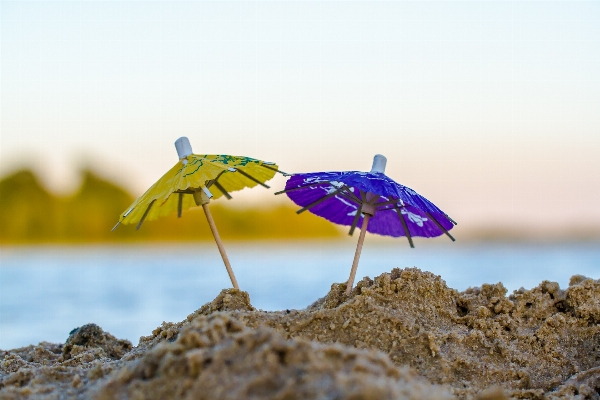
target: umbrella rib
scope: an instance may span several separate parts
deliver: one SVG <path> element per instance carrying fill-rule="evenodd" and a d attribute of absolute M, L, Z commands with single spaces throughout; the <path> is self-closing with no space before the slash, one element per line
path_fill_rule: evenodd
<path fill-rule="evenodd" d="M 446 214 L 444 214 L 450 221 L 451 222 L 455 225 L 457 225 L 457 222 L 456 222 L 450 217 Z"/>
<path fill-rule="evenodd" d="M 365 193 L 360 189 L 359 188 L 360 197 L 364 203 L 365 201 L 366 203 L 366 200 Z"/>
<path fill-rule="evenodd" d="M 350 196 L 346 193 L 344 192 L 340 192 L 339 195 L 344 198 L 348 200 L 356 203 L 360 205 L 361 203 L 356 197 Z"/>
<path fill-rule="evenodd" d="M 143 215 L 140 221 L 136 227 L 136 230 L 139 230 L 142 224 L 147 216 L 149 212 L 156 200 L 155 198 L 149 205 Z"/>
<path fill-rule="evenodd" d="M 212 180 L 210 180 L 206 187 L 209 188 L 214 184 L 216 184 L 218 179 L 226 172 L 226 170 L 222 170 L 217 176 L 217 177 Z M 235 170 L 234 170 L 230 172 L 235 172 Z"/>
<path fill-rule="evenodd" d="M 346 194 L 354 198 L 354 201 L 360 204 L 362 204 L 362 202 L 353 192 L 349 190 L 349 187 L 345 185 L 343 188 L 345 190 Z"/>
<path fill-rule="evenodd" d="M 357 211 L 352 224 L 351 228 L 349 232 L 349 235 L 352 236 L 357 225 L 360 217 L 361 216 L 362 204 L 359 205 L 361 206 L 357 208 Z"/>
<path fill-rule="evenodd" d="M 111 230 L 111 232 L 115 230 L 121 223 L 121 221 L 125 218 L 132 212 L 135 207 L 131 207 L 128 211 L 124 213 L 123 217 L 124 218 L 117 222 L 117 223 Z"/>
<path fill-rule="evenodd" d="M 310 204 L 297 211 L 296 210 L 297 214 L 299 214 L 313 207 L 330 198 L 337 194 L 342 190 L 340 189 L 335 190 L 337 191 L 332 192 Z"/>
<path fill-rule="evenodd" d="M 264 164 L 258 164 L 261 166 L 268 169 L 273 171 L 278 172 L 285 176 L 289 176 L 290 175 L 285 172 L 280 170 L 266 165 Z"/>
<path fill-rule="evenodd" d="M 437 225 L 440 230 L 444 233 L 453 241 L 455 241 L 455 238 L 438 222 L 431 214 L 427 212 L 426 215 L 430 217 L 433 222 Z"/>
<path fill-rule="evenodd" d="M 178 200 L 177 218 L 181 218 L 182 214 L 183 197 L 184 193 L 179 193 Z"/>
<path fill-rule="evenodd" d="M 376 207 L 387 206 L 385 205 L 395 204 L 399 203 L 399 200 L 391 200 L 391 201 L 376 203 L 373 205 Z"/>
<path fill-rule="evenodd" d="M 242 175 L 268 189 L 270 187 L 257 179 L 253 177 L 247 173 L 243 171 L 240 168 L 236 168 L 236 171 L 242 174 Z"/>
<path fill-rule="evenodd" d="M 303 186 L 287 189 L 273 193 L 276 195 L 277 195 L 303 189 L 308 188 L 325 183 L 329 183 L 329 181 L 321 181 L 323 182 L 319 182 Z"/>
<path fill-rule="evenodd" d="M 223 194 L 228 200 L 232 199 L 232 196 L 226 191 L 222 185 L 215 180 L 213 183 L 215 187 L 216 186 L 218 190 L 220 190 Z"/>
<path fill-rule="evenodd" d="M 398 215 L 403 227 L 405 232 L 411 248 L 413 248 L 415 247 L 410 233 L 406 222 L 402 214 L 400 209 L 396 209 L 396 211 Z"/>

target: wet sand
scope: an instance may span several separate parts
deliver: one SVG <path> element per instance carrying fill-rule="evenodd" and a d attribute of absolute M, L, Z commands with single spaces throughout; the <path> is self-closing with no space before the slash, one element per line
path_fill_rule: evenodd
<path fill-rule="evenodd" d="M 64 344 L 43 343 L 0 353 L 0 399 L 60 399 L 64 398 L 119 399 L 411 399 L 600 399 L 600 281 L 577 275 L 572 277 L 568 288 L 562 290 L 557 283 L 545 281 L 532 290 L 521 290 L 509 295 L 501 283 L 484 285 L 461 292 L 447 287 L 442 277 L 414 268 L 386 272 L 373 279 L 363 278 L 348 297 L 344 294 L 345 284 L 333 284 L 329 293 L 305 309 L 268 312 L 254 309 L 246 292 L 225 288 L 214 301 L 203 306 L 178 323 L 164 323 L 134 346 L 126 340 L 119 340 L 92 323 L 72 332 Z"/>

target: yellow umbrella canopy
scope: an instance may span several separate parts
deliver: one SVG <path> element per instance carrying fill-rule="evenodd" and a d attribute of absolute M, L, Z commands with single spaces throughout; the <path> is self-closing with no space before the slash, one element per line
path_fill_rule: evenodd
<path fill-rule="evenodd" d="M 129 207 L 120 216 L 119 223 L 126 224 L 138 224 L 138 228 L 146 220 L 151 221 L 161 217 L 167 216 L 177 211 L 180 217 L 182 211 L 199 204 L 198 197 L 214 199 L 224 196 L 231 198 L 228 192 L 232 192 L 261 185 L 268 188 L 264 183 L 274 177 L 275 173 L 279 172 L 276 164 L 242 156 L 190 154 L 183 158 L 165 174 Z"/>
<path fill-rule="evenodd" d="M 122 224 L 136 224 L 138 230 L 146 219 L 153 220 L 177 212 L 180 218 L 183 211 L 195 205 L 201 205 L 204 211 L 211 230 L 226 267 L 234 288 L 239 288 L 208 206 L 210 200 L 224 196 L 230 199 L 230 192 L 261 185 L 269 189 L 265 182 L 274 177 L 275 173 L 280 172 L 276 164 L 242 156 L 197 154 L 193 154 L 189 140 L 185 137 L 181 137 L 175 143 L 180 161 L 165 174 L 129 207 L 121 214 L 118 222 L 113 229 Z"/>

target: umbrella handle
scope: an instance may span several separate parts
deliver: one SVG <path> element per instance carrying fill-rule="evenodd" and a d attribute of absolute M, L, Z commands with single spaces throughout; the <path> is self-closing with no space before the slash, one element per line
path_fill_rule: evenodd
<path fill-rule="evenodd" d="M 364 216 L 363 222 L 361 226 L 361 231 L 359 237 L 355 254 L 350 275 L 349 279 L 348 279 L 346 291 L 346 295 L 350 295 L 354 281 L 361 252 L 366 232 L 369 220 L 372 215 L 366 214 Z"/>
<path fill-rule="evenodd" d="M 239 287 L 223 245 L 210 211 L 207 203 L 201 205 L 202 206 L 208 223 L 224 263 L 234 288 L 239 290 Z"/>

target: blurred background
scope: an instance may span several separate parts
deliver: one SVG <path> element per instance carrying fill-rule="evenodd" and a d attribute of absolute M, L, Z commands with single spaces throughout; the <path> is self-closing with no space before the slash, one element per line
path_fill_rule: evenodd
<path fill-rule="evenodd" d="M 127 206 L 178 161 L 173 142 L 180 136 L 188 136 L 196 153 L 244 155 L 277 163 L 283 171 L 369 170 L 374 153 L 387 155 L 387 175 L 427 197 L 458 222 L 452 244 L 444 237 L 416 241 L 417 249 L 408 249 L 406 240 L 368 236 L 357 276 L 376 276 L 395 267 L 415 266 L 441 275 L 451 287 L 459 289 L 502 281 L 509 290 L 534 287 L 546 278 L 566 286 L 572 274 L 600 276 L 600 3 L 584 1 L 495 2 L 417 1 L 379 2 L 1 1 L 0 230 L 0 349 L 43 341 L 62 341 L 72 328 L 90 321 L 134 342 L 164 321 L 179 321 L 229 285 L 202 213 L 191 209 L 182 219 L 170 218 L 146 223 L 139 232 L 129 225 L 109 232 Z M 280 176 L 269 182 L 273 189 L 256 188 L 234 193 L 234 200 L 219 200 L 211 206 L 240 282 L 257 307 L 268 309 L 302 308 L 326 293 L 332 282 L 346 281 L 356 241 L 345 230 L 307 213 L 298 216 L 288 198 L 272 195 L 286 184 Z"/>

